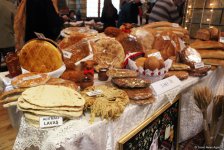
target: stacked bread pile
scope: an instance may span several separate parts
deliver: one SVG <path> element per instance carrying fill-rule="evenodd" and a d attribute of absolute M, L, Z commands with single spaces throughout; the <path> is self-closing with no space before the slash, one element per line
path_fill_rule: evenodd
<path fill-rule="evenodd" d="M 214 41 L 196 41 L 190 45 L 192 47 L 196 49 L 200 54 L 203 59 L 203 62 L 206 64 L 215 65 L 219 65 L 224 66 L 224 44 L 220 42 Z"/>
<path fill-rule="evenodd" d="M 160 34 L 165 31 L 171 31 L 176 34 L 177 34 L 179 38 L 180 38 L 188 44 L 190 39 L 188 30 L 187 30 L 183 28 L 177 24 L 176 23 L 172 23 L 164 21 L 159 21 L 161 22 L 155 22 L 144 25 L 143 28 L 144 28 L 149 31 L 153 33 L 155 37 L 158 34 Z"/>
<path fill-rule="evenodd" d="M 108 75 L 112 77 L 112 78 L 111 82 L 119 88 L 120 88 L 126 92 L 131 102 L 137 104 L 150 104 L 154 102 L 154 100 L 151 89 L 149 88 L 150 82 L 149 80 L 143 79 L 136 76 L 138 76 L 137 72 L 133 71 L 134 70 L 118 69 L 112 69 L 107 72 Z"/>
<path fill-rule="evenodd" d="M 26 90 L 21 95 L 18 100 L 18 109 L 24 112 L 24 115 L 27 122 L 34 126 L 39 127 L 39 123 L 40 117 L 45 116 L 60 116 L 64 118 L 72 118 L 79 117 L 82 115 L 85 102 L 84 98 L 77 92 L 74 90 L 70 88 L 62 86 L 48 85 L 40 85 L 42 86 L 33 87 Z"/>

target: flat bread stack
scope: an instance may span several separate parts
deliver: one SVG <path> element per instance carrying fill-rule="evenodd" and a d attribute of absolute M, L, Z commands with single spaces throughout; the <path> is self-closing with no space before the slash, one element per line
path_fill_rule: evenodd
<path fill-rule="evenodd" d="M 137 73 L 136 72 L 132 70 L 122 69 L 117 69 L 119 70 L 112 69 L 107 72 L 108 76 L 111 76 L 112 78 L 111 82 L 116 86 L 121 89 L 125 91 L 128 95 L 129 99 L 130 99 L 131 103 L 136 104 L 142 105 L 143 104 L 150 104 L 154 102 L 154 100 L 151 89 L 149 88 L 150 84 L 150 81 L 145 79 L 139 78 Z"/>
<path fill-rule="evenodd" d="M 77 92 L 74 90 L 70 88 L 62 86 L 48 85 L 40 85 L 42 86 L 33 87 L 26 90 L 21 95 L 18 100 L 18 109 L 24 112 L 25 116 L 25 118 L 30 124 L 38 127 L 39 125 L 39 118 L 43 116 L 59 116 L 65 118 L 71 119 L 74 118 L 79 117 L 83 114 L 83 110 L 85 102 L 84 98 Z"/>
<path fill-rule="evenodd" d="M 34 39 L 36 40 L 32 40 L 25 44 L 19 53 L 19 60 L 21 67 L 25 69 L 30 72 L 42 73 L 46 73 L 54 71 L 62 67 L 63 63 L 63 57 L 61 51 L 55 46 L 57 45 L 52 44 L 53 42 L 48 41 L 50 40 Z"/>
<path fill-rule="evenodd" d="M 86 101 L 85 108 L 91 110 L 91 118 L 90 122 L 93 122 L 95 117 L 96 116 L 100 116 L 101 118 L 110 119 L 114 119 L 120 116 L 123 111 L 124 111 L 125 107 L 129 102 L 129 100 L 128 95 L 124 91 L 117 88 L 104 85 L 100 85 L 98 86 L 94 86 L 86 88 L 85 90 L 81 92 L 81 94 L 85 99 Z M 99 92 L 99 93 L 94 95 L 90 95 L 88 94 L 92 92 L 94 93 Z"/>
<path fill-rule="evenodd" d="M 200 54 L 202 58 L 204 63 L 206 64 L 213 65 L 217 66 L 218 65 L 224 66 L 224 44 L 220 42 L 214 41 L 201 41 L 197 40 L 190 45 L 190 46 L 196 49 Z"/>

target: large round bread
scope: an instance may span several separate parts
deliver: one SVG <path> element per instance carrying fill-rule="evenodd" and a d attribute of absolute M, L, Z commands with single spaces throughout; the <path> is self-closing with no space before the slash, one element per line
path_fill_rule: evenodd
<path fill-rule="evenodd" d="M 63 64 L 63 60 L 62 55 L 59 49 L 54 45 L 47 41 L 43 40 L 36 39 L 30 41 L 26 44 L 24 46 L 21 50 L 19 54 L 19 59 L 21 67 L 31 72 L 45 73 L 50 72 L 51 72 L 60 68 Z"/>
<path fill-rule="evenodd" d="M 68 47 L 73 45 L 80 41 L 81 40 L 86 37 L 84 34 L 76 33 L 78 34 L 76 34 L 72 36 L 66 37 L 59 43 L 59 47 L 62 49 L 68 48 Z"/>
<path fill-rule="evenodd" d="M 123 49 L 121 44 L 116 40 L 112 38 L 102 38 L 93 43 L 92 44 L 94 55 L 94 59 L 98 64 L 98 66 L 102 66 L 101 65 L 105 67 L 113 66 L 117 68 L 121 68 L 125 57 L 124 49 Z M 95 67 L 98 68 L 100 67 Z M 108 66 L 105 66 L 106 65 Z"/>
<path fill-rule="evenodd" d="M 28 89 L 22 93 L 22 96 L 24 100 L 30 103 L 38 106 L 47 107 L 66 106 L 83 106 L 85 103 L 85 101 L 79 93 L 72 89 L 67 87 L 62 86 L 48 85 L 43 85 L 39 86 Z"/>

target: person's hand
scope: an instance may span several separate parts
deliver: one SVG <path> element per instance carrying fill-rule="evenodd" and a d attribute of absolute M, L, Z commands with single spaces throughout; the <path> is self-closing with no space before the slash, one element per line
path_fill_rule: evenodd
<path fill-rule="evenodd" d="M 63 15 L 62 17 L 64 21 L 68 21 L 69 19 L 67 15 Z"/>

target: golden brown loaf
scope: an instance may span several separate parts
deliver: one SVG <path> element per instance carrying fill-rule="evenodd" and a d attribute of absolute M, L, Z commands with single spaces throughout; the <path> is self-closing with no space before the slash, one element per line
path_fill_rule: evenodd
<path fill-rule="evenodd" d="M 203 61 L 205 64 L 214 65 L 219 65 L 224 66 L 224 60 L 218 59 L 203 59 Z"/>
<path fill-rule="evenodd" d="M 153 49 L 155 49 L 159 50 L 164 60 L 165 60 L 172 56 L 176 56 L 177 52 L 181 51 L 180 50 L 180 47 L 179 40 L 177 35 L 171 31 L 165 31 L 160 34 L 160 35 L 155 38 L 155 41 L 153 45 Z"/>
<path fill-rule="evenodd" d="M 149 49 L 151 50 L 146 50 L 145 53 L 145 57 L 147 57 L 151 54 L 159 52 L 157 49 Z"/>
<path fill-rule="evenodd" d="M 119 29 L 114 27 L 107 27 L 104 31 L 104 33 L 108 36 L 112 37 L 116 37 L 122 33 L 123 32 Z"/>
<path fill-rule="evenodd" d="M 74 45 L 78 42 L 82 40 L 82 39 L 86 37 L 84 34 L 76 34 L 75 36 L 73 35 L 74 36 L 65 37 L 59 44 L 59 48 L 63 49 L 62 50 L 69 47 L 70 46 Z"/>
<path fill-rule="evenodd" d="M 196 34 L 195 38 L 198 39 L 207 41 L 210 40 L 210 33 L 209 29 L 199 29 L 196 33 Z"/>
<path fill-rule="evenodd" d="M 190 44 L 190 47 L 197 49 L 224 49 L 224 44 L 221 43 L 216 41 L 202 41 L 196 40 L 196 41 Z"/>
<path fill-rule="evenodd" d="M 211 37 L 211 40 L 215 40 L 218 41 L 220 36 L 220 32 L 218 28 L 214 27 L 210 28 L 209 29 Z"/>
<path fill-rule="evenodd" d="M 22 68 L 23 68 L 31 72 L 44 73 L 50 72 L 59 69 L 63 64 L 63 60 L 62 55 L 58 48 L 54 47 L 56 46 L 47 41 L 43 40 L 39 40 L 35 39 L 37 40 L 32 40 L 30 41 L 26 44 L 24 46 L 21 50 L 19 54 L 19 60 Z"/>
<path fill-rule="evenodd" d="M 224 59 L 224 50 L 198 50 L 198 51 L 200 54 L 202 58 L 213 58 L 220 59 Z"/>

